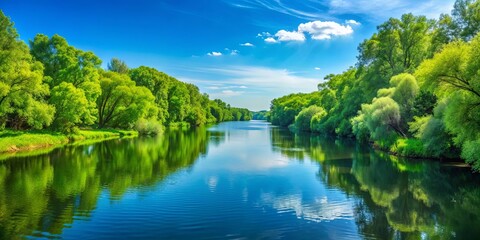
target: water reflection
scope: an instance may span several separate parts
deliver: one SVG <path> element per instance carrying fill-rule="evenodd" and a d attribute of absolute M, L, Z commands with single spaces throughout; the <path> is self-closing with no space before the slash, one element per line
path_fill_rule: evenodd
<path fill-rule="evenodd" d="M 170 239 L 250 238 L 287 239 L 342 238 L 407 239 L 454 238 L 467 239 L 480 235 L 480 179 L 478 174 L 471 174 L 468 169 L 443 166 L 439 163 L 418 160 L 410 161 L 374 151 L 353 141 L 328 138 L 305 134 L 294 134 L 258 121 L 246 123 L 226 123 L 207 129 L 168 132 L 156 138 L 139 138 L 115 140 L 81 146 L 71 146 L 34 157 L 19 157 L 0 162 L 0 239 L 14 239 L 22 236 L 80 238 L 154 238 L 160 236 Z"/>
<path fill-rule="evenodd" d="M 355 206 L 355 221 L 360 231 L 366 236 L 384 239 L 399 238 L 438 238 L 445 239 L 452 238 L 467 239 L 480 235 L 480 179 L 478 174 L 472 174 L 468 169 L 443 166 L 439 163 L 429 161 L 401 159 L 387 154 L 374 151 L 366 146 L 362 146 L 350 141 L 334 140 L 312 135 L 295 135 L 279 129 L 274 129 L 271 133 L 273 149 L 292 159 L 303 159 L 307 157 L 314 161 L 320 162 L 318 176 L 321 181 L 350 195 L 360 197 Z"/>
<path fill-rule="evenodd" d="M 95 209 L 102 191 L 106 191 L 111 200 L 120 199 L 126 192 L 132 189 L 143 191 L 160 182 L 176 171 L 190 167 L 199 156 L 207 153 L 208 144 L 210 140 L 210 134 L 204 129 L 196 129 L 191 131 L 179 132 L 170 132 L 155 138 L 123 139 L 103 142 L 91 145 L 73 146 L 55 150 L 49 154 L 33 157 L 23 157 L 11 159 L 0 163 L 0 239 L 12 239 L 22 235 L 42 236 L 46 237 L 61 234 L 63 228 L 72 224 L 75 219 L 88 219 Z M 220 142 L 220 134 L 215 134 L 216 143 Z"/>

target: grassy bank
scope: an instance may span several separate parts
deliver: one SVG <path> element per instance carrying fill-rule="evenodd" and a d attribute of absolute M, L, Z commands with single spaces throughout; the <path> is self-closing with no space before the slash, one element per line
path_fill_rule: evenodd
<path fill-rule="evenodd" d="M 106 130 L 80 130 L 77 134 L 66 135 L 61 133 L 45 131 L 17 131 L 5 130 L 0 132 L 0 153 L 16 152 L 23 151 L 28 151 L 59 146 L 71 143 L 76 143 L 87 140 L 119 138 L 125 136 L 136 136 L 139 134 L 135 131 L 115 130 L 104 129 Z"/>

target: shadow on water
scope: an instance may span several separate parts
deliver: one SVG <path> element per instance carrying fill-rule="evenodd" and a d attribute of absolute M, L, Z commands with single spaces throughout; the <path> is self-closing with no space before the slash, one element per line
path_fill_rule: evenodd
<path fill-rule="evenodd" d="M 102 191 L 106 191 L 112 200 L 119 199 L 130 189 L 142 191 L 161 182 L 170 175 L 180 170 L 190 168 L 201 155 L 207 154 L 209 141 L 220 144 L 222 140 L 221 134 L 216 133 L 214 138 L 210 138 L 211 134 L 201 127 L 195 130 L 167 132 L 163 136 L 119 139 L 94 144 L 79 146 L 71 146 L 54 150 L 48 154 L 28 157 L 17 157 L 0 163 L 0 239 L 14 239 L 20 236 L 31 235 L 35 237 L 54 237 L 62 233 L 63 229 L 73 223 L 74 219 L 88 219 L 95 209 Z"/>
<path fill-rule="evenodd" d="M 273 150 L 278 151 L 290 158 L 302 161 L 307 158 L 319 162 L 318 178 L 327 185 L 340 190 L 351 196 L 359 197 L 355 207 L 355 221 L 359 230 L 364 236 L 382 239 L 437 239 L 447 239 L 451 238 L 468 239 L 480 235 L 480 181 L 479 174 L 472 174 L 469 169 L 443 165 L 439 163 L 426 160 L 411 160 L 399 158 L 373 150 L 369 147 L 350 140 L 335 139 L 322 137 L 309 134 L 293 134 L 283 129 L 272 129 L 271 134 Z"/>

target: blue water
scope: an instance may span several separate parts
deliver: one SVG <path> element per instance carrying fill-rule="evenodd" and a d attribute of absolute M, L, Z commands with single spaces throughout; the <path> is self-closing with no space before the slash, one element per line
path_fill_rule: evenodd
<path fill-rule="evenodd" d="M 480 179 L 467 168 L 461 168 L 429 161 L 399 159 L 374 151 L 368 147 L 349 140 L 334 139 L 310 135 L 296 135 L 260 121 L 222 123 L 211 128 L 168 132 L 161 136 L 115 140 L 80 146 L 69 146 L 43 155 L 8 159 L 0 163 L 0 239 L 23 238 L 108 239 L 336 239 L 443 238 L 466 238 L 480 234 Z"/>

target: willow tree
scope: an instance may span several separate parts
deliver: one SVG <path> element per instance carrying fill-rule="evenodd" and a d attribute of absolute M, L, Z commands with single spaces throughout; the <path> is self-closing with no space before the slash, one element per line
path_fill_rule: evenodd
<path fill-rule="evenodd" d="M 421 65 L 416 73 L 417 76 L 425 88 L 432 90 L 440 98 L 446 99 L 447 105 L 443 116 L 443 120 L 448 131 L 454 135 L 454 141 L 456 145 L 462 149 L 462 157 L 474 165 L 477 170 L 480 170 L 480 156 L 478 153 L 480 150 L 480 45 L 480 33 L 470 42 L 457 41 L 446 45 L 442 51 L 437 54 L 431 59 L 426 61 Z"/>
<path fill-rule="evenodd" d="M 157 113 L 157 109 L 154 103 L 154 97 L 150 91 L 145 87 L 138 86 L 126 75 L 113 72 L 106 72 L 102 74 L 101 82 L 102 94 L 98 99 L 97 103 L 99 115 L 98 118 L 98 124 L 100 128 L 105 127 L 115 127 L 132 128 L 137 121 L 141 118 L 156 118 Z"/>

